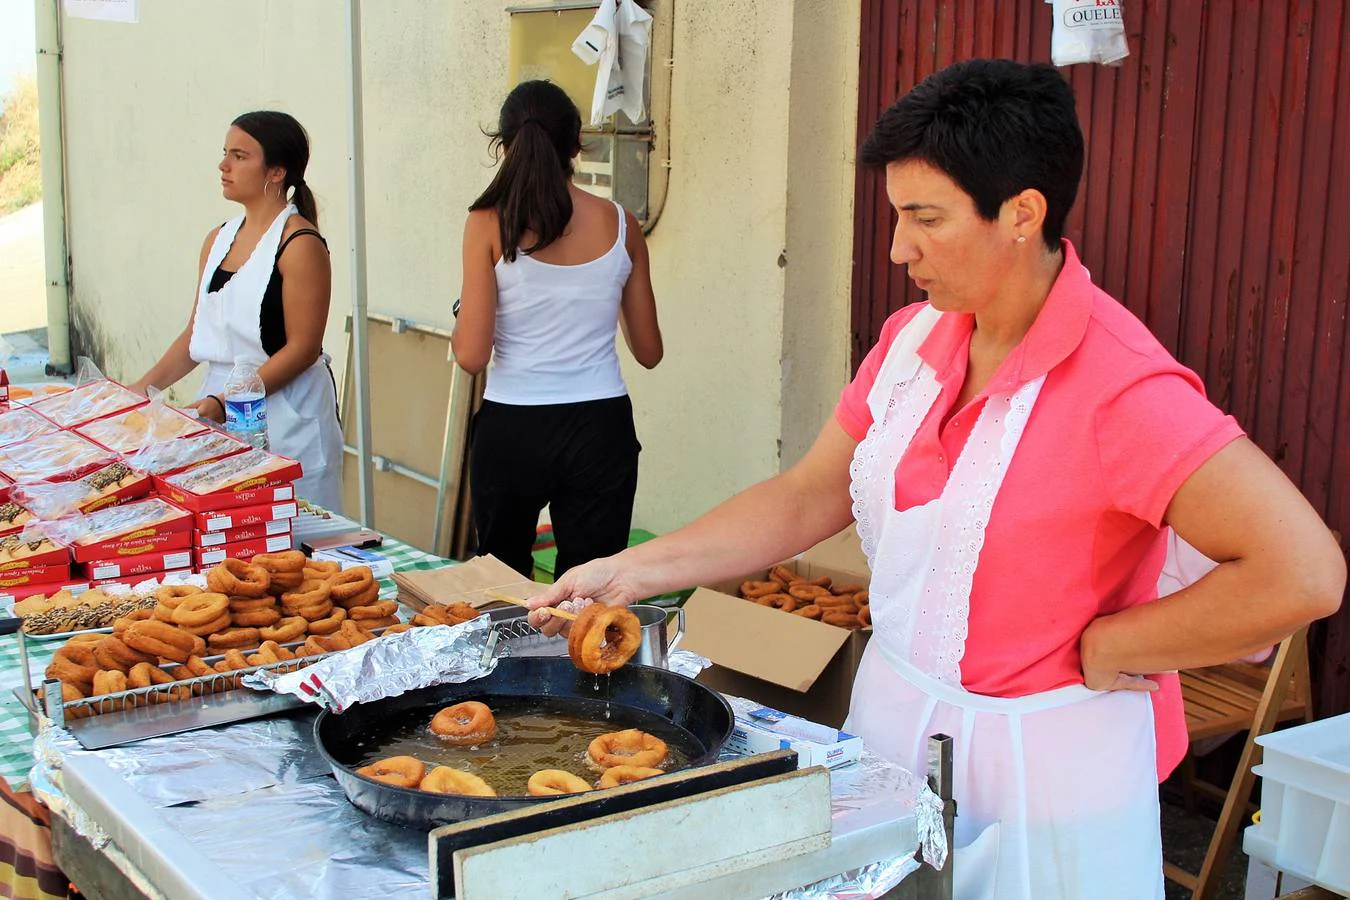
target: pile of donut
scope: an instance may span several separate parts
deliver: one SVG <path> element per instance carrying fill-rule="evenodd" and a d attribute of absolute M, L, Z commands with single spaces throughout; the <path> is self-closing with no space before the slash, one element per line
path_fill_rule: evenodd
<path fill-rule="evenodd" d="M 528 780 L 526 790 L 529 796 L 554 796 L 611 788 L 664 773 L 659 766 L 667 760 L 667 744 L 655 736 L 637 729 L 627 729 L 598 736 L 588 746 L 586 764 L 600 776 L 594 785 L 576 774 L 558 769 L 546 769 L 535 772 Z M 357 774 L 382 783 L 434 793 L 490 797 L 498 796 L 496 790 L 479 776 L 467 771 L 443 765 L 429 768 L 416 757 L 403 755 L 378 760 L 355 770 Z M 428 729 L 440 739 L 454 746 L 477 747 L 492 740 L 497 732 L 495 718 L 489 707 L 479 701 L 466 701 L 443 708 L 433 716 Z"/>
<path fill-rule="evenodd" d="M 207 590 L 187 585 L 165 585 L 155 591 L 155 606 L 136 611 L 113 622 L 113 634 L 78 634 L 57 650 L 45 674 L 61 681 L 64 702 L 313 656 L 352 647 L 375 638 L 374 629 L 399 632 L 412 626 L 399 624 L 396 601 L 379 601 L 378 585 L 367 566 L 344 570 L 336 563 L 311 560 L 299 551 L 257 555 L 247 562 L 231 559 L 206 572 Z M 187 688 L 149 695 L 156 701 L 185 698 L 190 692 Z M 213 690 L 238 686 L 236 677 L 211 684 Z M 92 714 L 91 707 L 72 710 L 73 715 Z M 204 658 L 220 656 L 214 663 Z"/>
<path fill-rule="evenodd" d="M 758 604 L 839 627 L 854 630 L 871 627 L 871 619 L 868 590 L 861 584 L 833 584 L 828 575 L 808 580 L 781 564 L 768 569 L 764 580 L 749 580 L 741 583 L 739 590 L 740 596 Z"/>

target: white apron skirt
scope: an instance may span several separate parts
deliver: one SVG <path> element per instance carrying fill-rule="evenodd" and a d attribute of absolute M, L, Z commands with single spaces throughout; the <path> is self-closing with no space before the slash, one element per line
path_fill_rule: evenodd
<path fill-rule="evenodd" d="M 957 900 L 1149 900 L 1163 897 L 1153 712 L 1150 695 L 1140 692 L 1094 692 L 1080 684 L 1014 699 L 972 694 L 962 686 L 960 664 L 965 650 L 971 587 L 992 506 L 1045 378 L 1020 386 L 1012 395 L 990 395 L 940 497 L 904 512 L 894 510 L 894 470 L 941 390 L 935 374 L 916 353 L 941 314 L 925 307 L 895 340 L 868 398 L 874 422 L 853 456 L 851 488 L 858 530 L 873 573 L 870 588 L 873 635 L 856 676 L 847 728 L 877 753 L 913 771 L 924 771 L 928 735 L 941 732 L 954 737 L 954 796 L 957 804 L 954 869 Z"/>
<path fill-rule="evenodd" d="M 199 398 L 222 393 L 232 367 L 241 361 L 260 367 L 269 359 L 261 344 L 260 324 L 261 306 L 287 220 L 297 209 L 291 204 L 278 215 L 247 260 L 219 292 L 208 293 L 211 276 L 225 258 L 243 221 L 242 216 L 223 224 L 209 252 L 199 289 L 197 310 L 189 349 L 192 360 L 207 363 L 209 367 Z M 304 473 L 296 484 L 297 496 L 334 512 L 341 513 L 342 437 L 337 417 L 336 392 L 328 355 L 323 353 L 317 361 L 280 390 L 267 396 L 268 441 L 271 451 L 300 461 Z"/>

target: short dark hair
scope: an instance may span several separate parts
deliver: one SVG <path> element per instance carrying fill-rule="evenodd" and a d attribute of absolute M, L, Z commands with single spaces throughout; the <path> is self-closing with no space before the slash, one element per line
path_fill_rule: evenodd
<path fill-rule="evenodd" d="M 1029 187 L 1040 191 L 1048 202 L 1042 237 L 1051 249 L 1058 249 L 1067 216 L 1076 198 L 1084 160 L 1084 143 L 1071 86 L 1054 67 L 1043 64 L 1027 64 L 1006 60 L 977 59 L 956 63 L 928 76 L 883 113 L 860 147 L 858 159 L 861 166 L 876 167 L 909 160 L 921 160 L 941 170 L 972 198 L 980 217 L 993 221 L 1004 202 Z"/>
<path fill-rule="evenodd" d="M 296 206 L 299 214 L 318 227 L 317 205 L 313 193 L 304 179 L 310 156 L 310 145 L 307 132 L 297 120 L 287 113 L 269 110 L 259 110 L 242 114 L 233 120 L 232 125 L 239 128 L 258 141 L 263 150 L 265 167 L 281 166 L 287 170 L 283 188 L 294 190 L 291 200 Z"/>
<path fill-rule="evenodd" d="M 574 212 L 568 187 L 573 173 L 572 159 L 581 148 L 581 116 L 575 104 L 562 88 L 548 81 L 534 80 L 519 83 L 507 96 L 500 111 L 498 130 L 487 132 L 495 152 L 507 151 L 505 160 L 486 190 L 471 205 L 469 210 L 494 209 L 498 215 L 503 255 L 507 262 L 514 262 L 519 251 L 529 254 L 545 248 L 561 237 Z M 526 230 L 534 232 L 535 242 L 528 247 L 519 245 Z"/>

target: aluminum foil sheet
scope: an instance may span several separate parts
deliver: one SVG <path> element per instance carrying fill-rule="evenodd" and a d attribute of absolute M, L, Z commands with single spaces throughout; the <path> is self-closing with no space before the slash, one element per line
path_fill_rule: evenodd
<path fill-rule="evenodd" d="M 439 684 L 459 683 L 488 675 L 497 665 L 490 644 L 494 644 L 491 619 L 483 615 L 460 625 L 421 627 L 390 635 L 327 656 L 301 670 L 279 673 L 263 670 L 243 676 L 244 686 L 290 694 L 340 713 L 351 705 L 396 696 L 411 690 Z"/>

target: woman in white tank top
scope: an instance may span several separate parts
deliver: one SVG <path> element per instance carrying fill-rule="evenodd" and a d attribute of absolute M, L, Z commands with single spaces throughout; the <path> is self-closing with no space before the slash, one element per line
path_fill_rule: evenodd
<path fill-rule="evenodd" d="M 644 237 L 636 218 L 617 204 L 593 196 L 572 185 L 573 160 L 580 151 L 580 113 L 565 92 L 549 82 L 531 81 L 518 85 L 504 101 L 493 143 L 504 159 L 488 189 L 471 205 L 463 239 L 463 286 L 452 345 L 457 363 L 471 375 L 487 370 L 484 405 L 474 419 L 470 436 L 470 489 L 479 553 L 491 553 L 528 576 L 536 524 L 543 507 L 549 505 L 558 552 L 556 575 L 581 562 L 621 551 L 627 543 L 637 479 L 638 442 L 616 348 L 619 326 L 634 358 L 649 370 L 660 362 L 663 351 Z"/>

